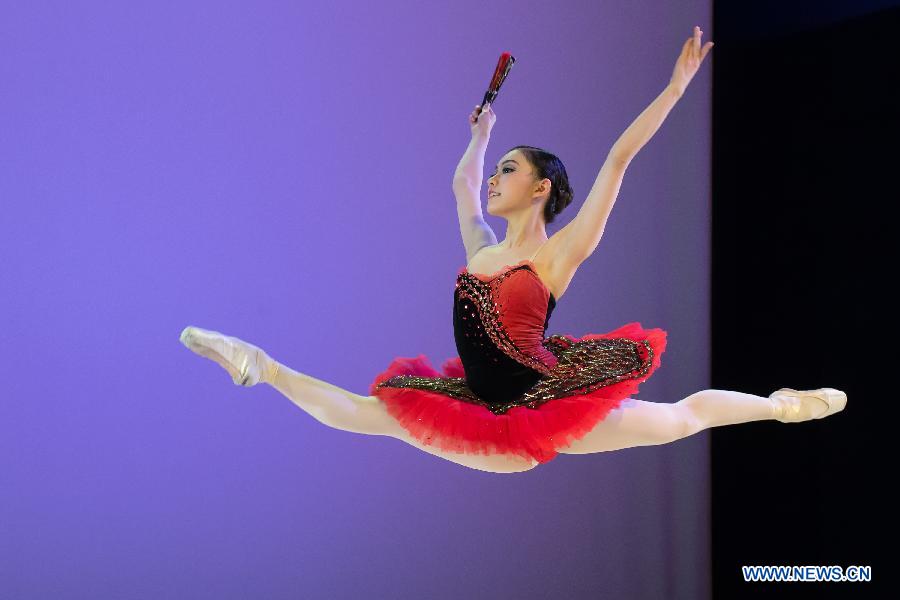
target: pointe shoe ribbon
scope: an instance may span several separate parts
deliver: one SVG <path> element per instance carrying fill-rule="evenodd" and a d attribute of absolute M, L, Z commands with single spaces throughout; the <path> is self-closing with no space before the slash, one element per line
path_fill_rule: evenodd
<path fill-rule="evenodd" d="M 845 393 L 833 388 L 822 388 L 815 390 L 797 390 L 789 388 L 782 388 L 769 395 L 775 408 L 775 420 L 788 423 L 805 421 L 813 419 L 820 419 L 843 410 L 846 405 L 847 397 Z"/>

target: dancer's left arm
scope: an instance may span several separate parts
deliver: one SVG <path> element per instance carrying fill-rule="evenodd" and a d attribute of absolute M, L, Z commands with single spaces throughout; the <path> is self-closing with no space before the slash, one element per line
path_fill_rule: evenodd
<path fill-rule="evenodd" d="M 683 94 L 685 89 L 713 44 L 709 42 L 701 48 L 700 41 L 702 31 L 695 26 L 694 35 L 686 41 L 676 64 L 670 83 L 656 99 L 636 118 L 615 143 L 599 173 L 581 209 L 568 225 L 558 233 L 562 236 L 560 254 L 573 264 L 579 264 L 592 254 L 600 241 L 609 215 L 615 202 L 627 167 L 637 153 L 657 131 L 668 114 Z"/>

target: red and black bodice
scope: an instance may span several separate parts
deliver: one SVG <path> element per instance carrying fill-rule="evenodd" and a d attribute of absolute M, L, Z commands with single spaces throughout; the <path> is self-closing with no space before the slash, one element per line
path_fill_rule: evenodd
<path fill-rule="evenodd" d="M 397 359 L 373 387 L 372 392 L 379 395 L 384 388 L 428 391 L 483 406 L 498 416 L 517 406 L 536 408 L 547 401 L 570 396 L 586 396 L 603 388 L 617 396 L 635 390 L 636 384 L 647 377 L 659 361 L 653 346 L 664 348 L 664 332 L 660 330 L 645 331 L 635 322 L 606 334 L 589 334 L 579 339 L 565 334 L 544 337 L 557 300 L 535 271 L 533 262 L 527 259 L 490 275 L 471 273 L 463 266 L 458 273 L 453 300 L 453 325 L 458 357 L 447 362 L 453 372 L 461 366 L 464 376 L 439 375 L 416 359 Z"/>
<path fill-rule="evenodd" d="M 523 264 L 490 276 L 474 274 L 465 270 L 458 275 L 454 296 L 453 319 L 455 342 L 459 357 L 464 368 L 469 389 L 480 398 L 492 404 L 505 404 L 520 397 L 544 376 L 549 375 L 550 369 L 556 362 L 555 356 L 543 346 L 544 336 L 557 300 L 540 280 L 530 264 Z"/>

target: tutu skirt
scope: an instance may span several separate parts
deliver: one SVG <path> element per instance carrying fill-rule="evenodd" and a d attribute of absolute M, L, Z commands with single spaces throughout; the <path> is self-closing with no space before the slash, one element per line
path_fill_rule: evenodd
<path fill-rule="evenodd" d="M 514 406 L 497 415 L 466 388 L 464 370 L 459 356 L 446 360 L 438 373 L 424 354 L 412 358 L 398 357 L 371 384 L 370 393 L 385 403 L 387 410 L 412 437 L 424 445 L 433 445 L 444 451 L 480 455 L 501 454 L 514 455 L 544 463 L 556 457 L 559 450 L 582 438 L 626 398 L 636 393 L 639 387 L 660 365 L 660 358 L 666 347 L 666 332 L 661 329 L 643 329 L 637 321 L 605 334 L 589 334 L 579 338 L 566 335 L 553 336 L 544 341 L 555 340 L 556 345 L 546 344 L 559 359 L 554 375 L 542 378 L 534 387 L 545 389 L 541 401 Z M 634 356 L 631 362 L 615 361 L 616 365 L 605 365 L 612 343 L 626 344 Z M 415 386 L 397 381 L 416 381 Z"/>

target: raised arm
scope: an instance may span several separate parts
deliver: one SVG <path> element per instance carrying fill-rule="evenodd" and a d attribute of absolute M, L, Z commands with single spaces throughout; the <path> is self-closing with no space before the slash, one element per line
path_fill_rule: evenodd
<path fill-rule="evenodd" d="M 579 264 L 592 254 L 598 245 L 604 231 L 608 217 L 616 200 L 627 167 L 632 159 L 657 131 L 675 104 L 680 99 L 702 60 L 712 46 L 712 41 L 701 49 L 700 38 L 702 31 L 697 27 L 694 31 L 694 36 L 687 40 L 677 61 L 670 83 L 624 132 L 613 146 L 595 181 L 582 207 L 569 224 L 560 233 L 560 258 L 571 265 Z"/>
<path fill-rule="evenodd" d="M 460 230 L 468 262 L 477 251 L 485 246 L 497 244 L 497 240 L 493 231 L 484 219 L 481 207 L 480 190 L 482 183 L 485 153 L 489 141 L 490 131 L 497 118 L 488 104 L 485 109 L 476 119 L 474 110 L 469 116 L 472 138 L 454 173 L 452 187 L 456 199 Z"/>

